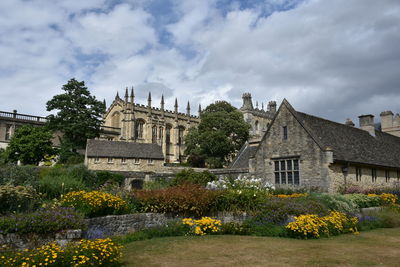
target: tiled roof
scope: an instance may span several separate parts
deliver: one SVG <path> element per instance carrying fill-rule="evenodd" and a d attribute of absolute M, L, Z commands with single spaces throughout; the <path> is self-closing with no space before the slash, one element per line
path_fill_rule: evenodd
<path fill-rule="evenodd" d="M 153 159 L 158 159 L 162 160 L 164 158 L 161 146 L 155 144 L 143 143 L 127 142 L 119 141 L 97 140 L 88 140 L 87 144 L 87 148 L 86 152 L 88 157 L 99 157 L 130 158 Z"/>
<path fill-rule="evenodd" d="M 327 120 L 300 112 L 296 112 L 296 117 L 322 149 L 331 148 L 333 151 L 334 160 L 383 166 L 400 168 L 400 138 L 375 129 L 375 137 L 366 131 L 361 129 Z"/>

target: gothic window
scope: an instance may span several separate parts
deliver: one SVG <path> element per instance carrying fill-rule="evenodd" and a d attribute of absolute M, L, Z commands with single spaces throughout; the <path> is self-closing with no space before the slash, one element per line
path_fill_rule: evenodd
<path fill-rule="evenodd" d="M 166 128 L 166 155 L 170 155 L 171 139 L 171 131 L 172 127 L 171 125 L 167 125 Z"/>
<path fill-rule="evenodd" d="M 185 128 L 183 126 L 179 126 L 178 131 L 178 144 L 181 145 L 184 143 L 184 132 Z"/>
<path fill-rule="evenodd" d="M 111 119 L 111 126 L 113 127 L 120 128 L 120 112 L 117 111 L 113 113 Z"/>
<path fill-rule="evenodd" d="M 144 126 L 145 122 L 143 120 L 139 119 L 140 120 L 136 120 L 135 125 L 135 139 L 142 139 L 144 135 L 143 133 L 144 131 Z"/>
<path fill-rule="evenodd" d="M 159 129 L 159 138 L 161 142 L 162 144 L 163 142 L 163 129 L 161 126 Z"/>
<path fill-rule="evenodd" d="M 281 184 L 298 185 L 300 184 L 299 165 L 299 160 L 297 159 L 282 159 L 280 160 L 274 160 L 275 185 L 276 184 Z"/>
<path fill-rule="evenodd" d="M 152 129 L 152 143 L 157 143 L 157 126 L 153 126 Z"/>

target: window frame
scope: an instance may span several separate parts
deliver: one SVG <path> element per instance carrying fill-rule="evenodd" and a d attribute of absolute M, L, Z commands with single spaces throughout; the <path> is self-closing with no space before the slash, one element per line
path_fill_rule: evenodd
<path fill-rule="evenodd" d="M 389 183 L 390 181 L 390 170 L 385 170 L 385 179 L 386 183 Z"/>
<path fill-rule="evenodd" d="M 127 159 L 124 157 L 122 157 L 121 160 L 121 164 L 127 164 Z"/>
<path fill-rule="evenodd" d="M 362 168 L 360 167 L 356 167 L 356 180 L 357 182 L 361 182 L 362 174 Z"/>
<path fill-rule="evenodd" d="M 282 139 L 284 140 L 288 140 L 288 127 L 286 126 L 282 126 Z"/>
<path fill-rule="evenodd" d="M 371 168 L 371 174 L 372 182 L 376 182 L 377 180 L 377 170 L 375 168 Z"/>
<path fill-rule="evenodd" d="M 140 158 L 134 158 L 134 164 L 139 165 L 140 163 Z"/>
<path fill-rule="evenodd" d="M 107 162 L 109 164 L 113 164 L 114 162 L 112 157 L 108 157 Z"/>
<path fill-rule="evenodd" d="M 94 163 L 97 164 L 101 163 L 100 162 L 100 158 L 99 157 L 95 157 L 94 159 Z"/>
<path fill-rule="evenodd" d="M 148 165 L 154 165 L 154 160 L 152 159 L 148 159 L 147 161 Z"/>
<path fill-rule="evenodd" d="M 275 184 L 282 185 L 286 185 L 299 186 L 301 185 L 300 164 L 300 159 L 296 157 L 297 158 L 291 158 L 271 159 L 274 163 L 274 170 Z"/>

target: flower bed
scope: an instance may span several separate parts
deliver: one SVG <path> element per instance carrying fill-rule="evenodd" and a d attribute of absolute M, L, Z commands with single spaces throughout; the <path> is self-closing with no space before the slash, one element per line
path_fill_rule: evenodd
<path fill-rule="evenodd" d="M 319 216 L 314 214 L 310 214 L 302 215 L 295 217 L 295 221 L 288 223 L 286 227 L 288 230 L 290 236 L 295 237 L 307 239 L 310 238 L 317 238 L 321 237 L 321 235 L 325 236 L 336 235 L 344 233 L 358 233 L 356 226 L 359 220 L 355 217 L 349 218 L 343 213 L 335 211 L 333 211 L 327 216 Z"/>
<path fill-rule="evenodd" d="M 72 207 L 89 217 L 101 216 L 115 214 L 120 214 L 124 213 L 128 211 L 128 207 L 126 201 L 121 198 L 105 192 L 97 191 L 85 192 L 87 191 L 80 191 L 76 192 L 71 192 L 67 194 L 61 199 L 61 203 L 63 206 Z"/>
<path fill-rule="evenodd" d="M 27 249 L 21 252 L 9 251 L 2 252 L 0 255 L 1 260 L 5 266 L 99 266 L 103 265 L 112 266 L 118 266 L 122 255 L 121 250 L 122 247 L 113 242 L 111 239 L 98 239 L 96 240 L 82 240 L 77 243 L 70 243 L 64 248 L 55 243 L 51 243 L 35 249 L 29 250 Z"/>
<path fill-rule="evenodd" d="M 197 235 L 203 235 L 215 233 L 219 232 L 221 230 L 221 226 L 222 224 L 220 220 L 209 218 L 211 217 L 201 217 L 203 218 L 197 220 L 189 218 L 182 219 L 182 223 L 190 227 L 190 229 L 189 233 L 191 233 Z"/>

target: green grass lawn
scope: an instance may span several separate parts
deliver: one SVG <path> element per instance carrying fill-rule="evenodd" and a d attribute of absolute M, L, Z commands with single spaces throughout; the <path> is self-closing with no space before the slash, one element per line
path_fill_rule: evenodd
<path fill-rule="evenodd" d="M 389 266 L 400 266 L 400 227 L 391 229 L 379 229 L 354 235 L 350 234 L 316 240 L 302 240 L 283 238 L 221 235 L 196 237 L 175 237 L 159 238 L 133 242 L 125 245 L 124 254 L 124 263 L 128 266 L 256 266 Z"/>

